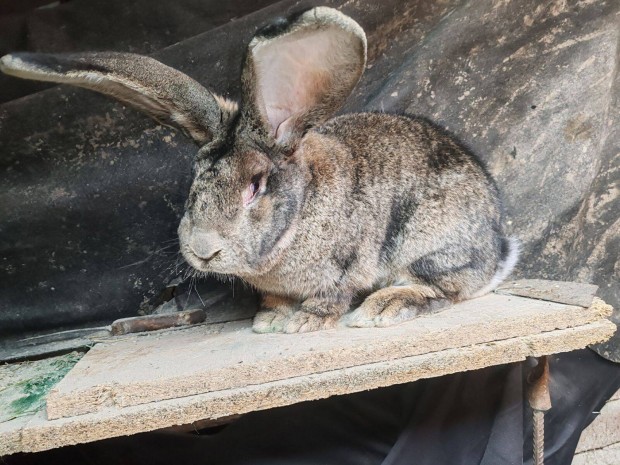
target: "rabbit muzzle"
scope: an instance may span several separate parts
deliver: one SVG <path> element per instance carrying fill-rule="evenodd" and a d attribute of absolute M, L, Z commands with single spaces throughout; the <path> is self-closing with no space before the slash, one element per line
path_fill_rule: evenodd
<path fill-rule="evenodd" d="M 207 231 L 192 225 L 190 220 L 186 214 L 180 224 L 178 230 L 181 252 L 190 265 L 201 271 L 207 271 L 211 270 L 211 262 L 217 259 L 224 247 L 224 242 L 218 233 L 214 231 Z"/>

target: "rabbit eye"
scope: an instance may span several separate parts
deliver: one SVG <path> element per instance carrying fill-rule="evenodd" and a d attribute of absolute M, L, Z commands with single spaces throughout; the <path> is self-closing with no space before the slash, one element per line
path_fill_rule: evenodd
<path fill-rule="evenodd" d="M 250 187 L 250 193 L 253 195 L 251 196 L 255 196 L 258 191 L 260 187 L 259 181 L 252 181 Z"/>
<path fill-rule="evenodd" d="M 261 188 L 261 184 L 262 176 L 260 175 L 255 175 L 251 180 L 249 185 L 244 196 L 244 204 L 247 205 L 252 202 L 259 192 Z"/>

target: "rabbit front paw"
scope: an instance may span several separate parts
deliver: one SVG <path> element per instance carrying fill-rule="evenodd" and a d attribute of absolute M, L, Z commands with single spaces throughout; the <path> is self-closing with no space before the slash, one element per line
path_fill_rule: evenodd
<path fill-rule="evenodd" d="M 300 310 L 293 315 L 286 323 L 284 329 L 284 333 L 300 333 L 311 332 L 320 330 L 333 328 L 338 320 L 338 318 L 330 315 L 322 316 Z"/>
<path fill-rule="evenodd" d="M 262 297 L 261 308 L 255 316 L 253 322 L 252 328 L 255 333 L 274 333 L 283 332 L 285 325 L 294 313 L 297 306 L 296 302 L 290 299 L 283 297 L 271 295 L 266 295 Z"/>
<path fill-rule="evenodd" d="M 316 331 L 335 327 L 342 314 L 347 311 L 350 301 L 349 299 L 334 301 L 318 298 L 311 298 L 306 300 L 301 304 L 301 308 L 289 319 L 284 328 L 284 333 L 299 333 Z"/>
<path fill-rule="evenodd" d="M 257 333 L 274 333 L 283 332 L 285 323 L 289 320 L 290 314 L 275 310 L 260 310 L 255 316 L 253 320 L 252 330 Z"/>
<path fill-rule="evenodd" d="M 428 310 L 436 308 L 431 302 L 448 302 L 437 298 L 439 297 L 434 290 L 427 286 L 413 284 L 405 286 L 394 286 L 381 289 L 368 296 L 362 304 L 347 317 L 346 324 L 351 327 L 382 327 L 394 325 L 414 318 Z"/>

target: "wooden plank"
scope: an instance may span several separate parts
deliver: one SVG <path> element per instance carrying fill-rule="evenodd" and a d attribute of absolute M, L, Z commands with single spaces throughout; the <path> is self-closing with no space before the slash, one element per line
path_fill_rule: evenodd
<path fill-rule="evenodd" d="M 48 392 L 66 375 L 83 355 L 79 353 L 72 353 L 39 361 L 0 366 L 0 424 L 8 422 L 16 418 L 24 416 L 42 409 Z"/>
<path fill-rule="evenodd" d="M 76 351 L 85 352 L 94 345 L 96 340 L 109 335 L 109 331 L 104 327 L 93 327 L 73 330 L 68 330 L 22 338 L 8 338 L 0 343 L 0 363 L 15 363 L 30 360 L 34 360 L 51 357 Z"/>
<path fill-rule="evenodd" d="M 52 419 L 95 412 L 109 406 L 127 407 L 144 403 L 273 381 L 364 364 L 373 363 L 510 338 L 533 335 L 548 331 L 582 325 L 599 320 L 611 311 L 611 307 L 602 304 L 586 309 L 580 307 L 518 297 L 493 294 L 458 304 L 445 311 L 388 328 L 340 328 L 299 335 L 273 334 L 254 334 L 247 322 L 228 323 L 217 333 L 206 333 L 205 326 L 161 334 L 127 338 L 116 343 L 102 343 L 94 347 L 50 393 L 47 400 L 47 416 Z"/>
<path fill-rule="evenodd" d="M 598 286 L 590 284 L 570 282 L 533 279 L 527 279 L 508 282 L 501 285 L 495 292 L 499 294 L 520 296 L 549 301 L 571 305 L 576 305 L 584 307 L 589 307 L 592 303 L 594 297 L 598 289 Z"/>
<path fill-rule="evenodd" d="M 17 445 L 6 442 L 7 430 L 0 434 L 0 455 L 21 451 L 30 452 L 136 433 L 207 419 L 213 419 L 343 394 L 495 365 L 524 360 L 527 356 L 538 356 L 574 350 L 610 336 L 616 328 L 610 321 L 602 320 L 577 327 L 550 331 L 533 335 L 506 339 L 495 342 L 450 349 L 403 358 L 362 365 L 283 380 L 127 407 L 109 406 L 95 413 L 48 421 L 43 412 L 36 413 L 30 421 L 20 432 L 20 441 Z"/>
<path fill-rule="evenodd" d="M 43 409 L 42 411 L 25 416 L 18 417 L 6 422 L 0 423 L 0 458 L 4 455 L 22 451 L 22 431 L 29 423 L 33 418 L 39 415 L 44 415 Z"/>
<path fill-rule="evenodd" d="M 82 354 L 78 353 L 71 353 L 65 355 L 37 361 L 8 365 L 0 365 L 0 439 L 0 456 L 2 448 L 14 449 L 19 447 L 21 440 L 21 431 L 28 423 L 33 415 L 44 412 L 45 399 L 49 391 L 78 361 Z"/>
<path fill-rule="evenodd" d="M 618 465 L 620 462 L 620 442 L 603 448 L 589 451 L 587 451 L 576 454 L 572 462 L 572 465 Z"/>
<path fill-rule="evenodd" d="M 597 417 L 582 433 L 576 450 L 578 453 L 590 450 L 600 449 L 615 444 L 620 444 L 620 391 L 618 391 L 605 405 Z"/>

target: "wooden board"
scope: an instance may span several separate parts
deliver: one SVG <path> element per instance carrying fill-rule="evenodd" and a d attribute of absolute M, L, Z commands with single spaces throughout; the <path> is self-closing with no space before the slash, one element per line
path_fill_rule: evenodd
<path fill-rule="evenodd" d="M 620 443 L 615 444 L 599 449 L 581 452 L 576 454 L 572 462 L 572 465 L 618 465 L 620 462 Z"/>
<path fill-rule="evenodd" d="M 84 354 L 75 352 L 34 362 L 30 362 L 8 365 L 0 365 L 0 424 L 5 423 L 19 417 L 27 416 L 40 410 L 44 407 L 46 398 L 51 388 L 65 376 Z"/>
<path fill-rule="evenodd" d="M 523 360 L 527 357 L 564 352 L 584 347 L 594 341 L 609 338 L 616 326 L 605 320 L 595 322 L 572 328 L 549 331 L 533 335 L 512 338 L 455 349 L 447 349 L 416 356 L 369 364 L 266 383 L 121 408 L 113 406 L 103 408 L 99 412 L 49 421 L 42 410 L 25 423 L 0 424 L 0 456 L 20 451 L 32 452 L 119 436 L 133 434 L 206 419 L 215 419 L 239 414 L 385 386 Z"/>
<path fill-rule="evenodd" d="M 620 389 L 605 405 L 592 423 L 582 432 L 576 451 L 578 453 L 600 449 L 614 445 L 620 445 Z"/>
<path fill-rule="evenodd" d="M 194 328 L 161 331 L 150 334 L 123 336 L 97 344 L 47 396 L 48 409 L 59 418 L 49 419 L 44 409 L 0 422 L 0 454 L 36 451 L 207 420 L 215 420 L 259 410 L 495 365 L 520 361 L 529 356 L 538 356 L 574 350 L 611 337 L 616 328 L 607 318 L 612 308 L 596 297 L 589 308 L 511 295 L 495 294 L 462 303 L 442 312 L 389 328 L 355 329 L 340 327 L 333 330 L 299 335 L 259 335 L 251 332 L 249 321 L 203 325 Z M 591 296 L 570 302 L 585 302 Z"/>
<path fill-rule="evenodd" d="M 339 369 L 430 353 L 451 348 L 463 347 L 587 324 L 601 319 L 607 310 L 599 307 L 591 309 L 520 297 L 491 294 L 458 304 L 439 314 L 430 315 L 399 325 L 386 328 L 341 328 L 298 335 L 278 334 L 254 334 L 246 322 L 230 323 L 218 328 L 203 326 L 181 331 L 127 338 L 118 342 L 108 342 L 96 345 L 50 393 L 47 400 L 47 417 L 53 419 L 95 412 L 108 407 L 127 407 L 146 403 L 263 383 Z"/>
<path fill-rule="evenodd" d="M 535 279 L 526 279 L 524 280 L 508 281 L 500 286 L 495 292 L 499 294 L 522 296 L 537 299 L 585 307 L 590 306 L 598 289 L 598 286 L 591 284 L 560 281 L 556 281 Z"/>
<path fill-rule="evenodd" d="M 36 361 L 9 365 L 0 365 L 0 456 L 3 455 L 3 449 L 21 443 L 21 430 L 31 421 L 32 417 L 44 411 L 45 400 L 49 391 L 77 362 L 83 354 L 74 352 L 64 355 Z"/>

